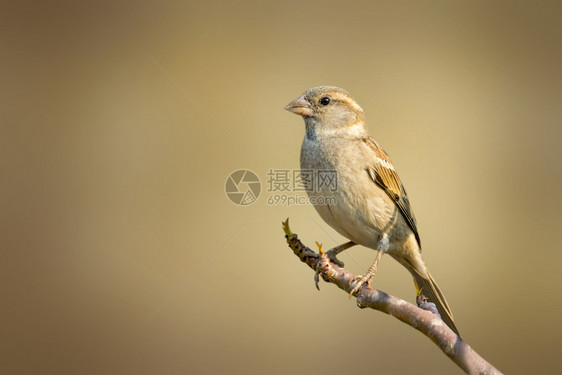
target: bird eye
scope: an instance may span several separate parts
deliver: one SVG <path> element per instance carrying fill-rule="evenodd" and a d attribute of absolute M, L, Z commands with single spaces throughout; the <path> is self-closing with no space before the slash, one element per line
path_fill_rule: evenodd
<path fill-rule="evenodd" d="M 323 97 L 322 99 L 321 97 L 320 103 L 325 106 L 329 104 L 330 102 L 330 98 L 328 97 Z"/>

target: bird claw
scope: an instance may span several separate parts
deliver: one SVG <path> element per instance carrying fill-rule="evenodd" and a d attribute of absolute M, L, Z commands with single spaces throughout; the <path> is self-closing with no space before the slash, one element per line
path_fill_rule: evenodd
<path fill-rule="evenodd" d="M 344 267 L 344 263 L 337 258 L 337 254 L 346 249 L 354 245 L 351 241 L 344 244 L 336 247 L 328 251 L 324 251 L 321 243 L 316 242 L 319 252 L 320 259 L 324 259 L 326 263 L 329 261 L 338 266 L 342 268 Z M 319 284 L 319 279 L 321 268 L 317 267 L 314 278 L 316 288 L 320 291 Z"/>
<path fill-rule="evenodd" d="M 319 269 L 317 269 L 314 276 L 315 285 L 318 291 L 319 289 L 320 291 L 319 284 L 319 276 L 320 272 Z"/>
<path fill-rule="evenodd" d="M 357 281 L 354 287 L 350 293 L 349 298 L 358 291 L 363 284 L 367 283 L 367 287 L 371 287 L 371 281 L 374 276 L 377 272 L 378 264 L 383 253 L 381 250 L 378 250 L 376 258 L 374 262 L 368 270 L 366 274 L 362 276 L 354 276 L 352 282 L 352 286 L 354 281 L 358 280 Z"/>
<path fill-rule="evenodd" d="M 332 263 L 333 263 L 342 268 L 344 267 L 344 262 L 343 262 L 337 258 L 337 253 L 332 250 L 330 250 L 326 252 L 326 254 Z"/>
<path fill-rule="evenodd" d="M 366 273 L 368 274 L 366 274 L 362 276 L 354 276 L 353 281 L 352 279 L 352 284 L 355 283 L 355 285 L 351 291 L 349 295 L 349 299 L 350 298 L 356 293 L 357 293 L 362 286 L 362 285 L 366 283 L 369 288 L 371 285 L 371 281 L 374 275 L 375 274 Z"/>
<path fill-rule="evenodd" d="M 315 285 L 318 291 L 319 289 L 320 291 L 319 284 L 319 277 L 321 268 L 319 263 L 316 269 L 314 277 Z M 319 252 L 320 258 L 321 258 L 328 255 L 323 249 L 322 244 L 318 242 L 316 242 L 317 248 L 318 246 Z"/>

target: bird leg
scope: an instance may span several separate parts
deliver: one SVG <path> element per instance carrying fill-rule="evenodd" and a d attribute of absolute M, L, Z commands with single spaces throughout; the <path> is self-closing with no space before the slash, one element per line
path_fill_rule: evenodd
<path fill-rule="evenodd" d="M 383 235 L 377 246 L 377 255 L 375 260 L 365 275 L 361 276 L 355 276 L 353 281 L 356 281 L 355 285 L 350 293 L 350 297 L 357 292 L 365 282 L 370 288 L 372 278 L 376 274 L 379 262 L 384 252 L 388 250 L 389 244 L 389 240 L 387 236 Z"/>
<path fill-rule="evenodd" d="M 344 267 L 344 263 L 337 258 L 337 255 L 347 249 L 357 244 L 352 241 L 350 241 L 335 247 L 326 252 L 326 253 L 328 257 L 332 262 L 340 267 Z"/>

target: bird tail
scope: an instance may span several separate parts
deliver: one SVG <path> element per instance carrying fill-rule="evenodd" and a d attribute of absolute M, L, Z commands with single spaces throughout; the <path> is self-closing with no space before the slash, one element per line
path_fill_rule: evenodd
<path fill-rule="evenodd" d="M 427 278 L 425 278 L 414 270 L 412 273 L 414 280 L 422 294 L 426 296 L 429 300 L 431 302 L 435 303 L 438 311 L 444 323 L 458 335 L 460 335 L 454 323 L 452 313 L 443 294 L 429 272 L 427 270 Z"/>

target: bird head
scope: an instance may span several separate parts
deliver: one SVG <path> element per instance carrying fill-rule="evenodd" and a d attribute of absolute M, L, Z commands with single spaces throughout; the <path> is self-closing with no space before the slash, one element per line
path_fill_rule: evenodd
<path fill-rule="evenodd" d="M 320 131 L 332 133 L 337 132 L 342 135 L 346 132 L 353 130 L 351 133 L 366 132 L 365 125 L 365 118 L 363 110 L 348 92 L 343 89 L 332 86 L 318 86 L 307 90 L 299 97 L 287 105 L 285 109 L 304 118 L 307 127 L 314 127 L 316 132 Z"/>

